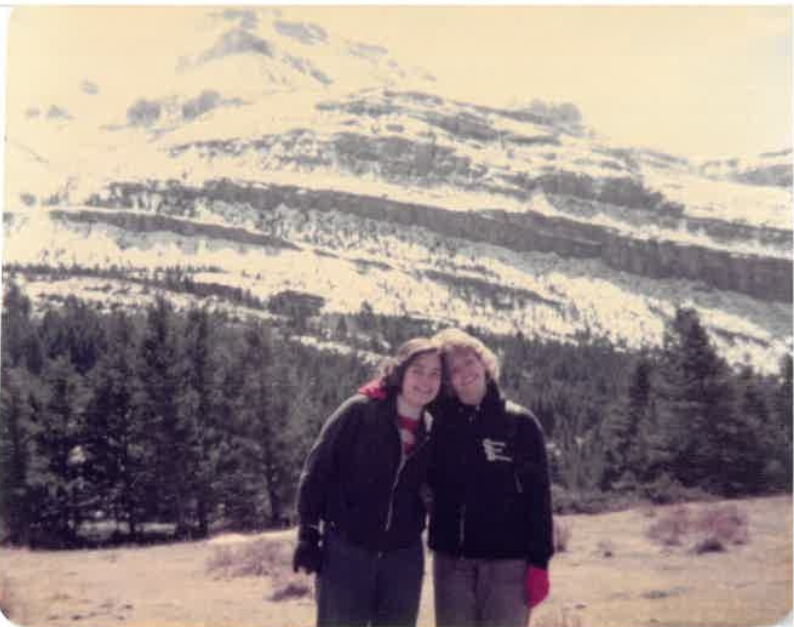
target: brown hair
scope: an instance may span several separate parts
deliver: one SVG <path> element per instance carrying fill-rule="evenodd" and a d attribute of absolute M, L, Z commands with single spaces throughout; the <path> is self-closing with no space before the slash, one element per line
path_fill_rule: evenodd
<path fill-rule="evenodd" d="M 423 355 L 431 353 L 440 355 L 440 348 L 437 342 L 431 339 L 423 337 L 417 337 L 407 341 L 400 346 L 393 357 L 385 358 L 378 367 L 378 374 L 384 388 L 389 395 L 398 394 L 401 390 L 404 376 L 407 369 L 415 359 Z"/>
<path fill-rule="evenodd" d="M 469 334 L 457 328 L 448 328 L 437 333 L 432 339 L 440 348 L 441 353 L 443 357 L 460 350 L 469 349 L 475 352 L 484 365 L 486 373 L 493 382 L 498 382 L 500 371 L 500 365 L 497 357 L 483 342 Z"/>

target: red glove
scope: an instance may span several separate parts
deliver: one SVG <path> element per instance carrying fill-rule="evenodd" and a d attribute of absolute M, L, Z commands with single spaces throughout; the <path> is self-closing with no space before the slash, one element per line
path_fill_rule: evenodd
<path fill-rule="evenodd" d="M 525 574 L 525 601 L 530 610 L 541 603 L 548 595 L 550 586 L 547 570 L 529 565 Z"/>

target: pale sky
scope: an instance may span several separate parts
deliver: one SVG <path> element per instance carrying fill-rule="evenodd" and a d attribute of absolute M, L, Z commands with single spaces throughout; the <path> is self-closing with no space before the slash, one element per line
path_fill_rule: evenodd
<path fill-rule="evenodd" d="M 314 22 L 332 34 L 383 46 L 404 66 L 422 66 L 438 78 L 433 91 L 445 96 L 498 106 L 539 99 L 576 104 L 590 128 L 623 144 L 656 148 L 677 154 L 717 158 L 752 155 L 792 147 L 792 7 L 781 5 L 775 7 L 521 6 L 483 7 L 462 5 L 436 7 L 410 6 L 286 7 L 284 18 Z M 134 85 L 136 78 L 166 81 L 176 57 L 187 49 L 187 12 L 211 10 L 207 7 L 160 9 L 140 7 L 133 10 L 59 7 L 27 7 L 14 10 L 8 28 L 8 112 L 48 95 L 53 99 L 92 74 L 101 62 L 116 69 L 102 80 Z"/>
<path fill-rule="evenodd" d="M 440 92 L 496 101 L 543 99 L 570 101 L 579 106 L 587 124 L 619 141 L 650 144 L 676 152 L 718 155 L 756 153 L 792 146 L 792 7 L 579 7 L 575 6 L 493 7 L 460 6 L 439 8 L 306 8 L 304 15 L 331 28 L 381 42 L 398 58 L 428 68 L 437 76 Z"/>

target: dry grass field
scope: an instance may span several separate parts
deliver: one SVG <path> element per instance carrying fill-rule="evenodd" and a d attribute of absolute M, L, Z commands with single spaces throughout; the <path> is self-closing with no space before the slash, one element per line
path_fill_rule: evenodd
<path fill-rule="evenodd" d="M 566 550 L 558 554 L 551 563 L 552 592 L 548 600 L 533 613 L 532 626 L 584 627 L 701 626 L 756 626 L 780 623 L 792 610 L 792 505 L 790 496 L 732 501 L 748 520 L 738 543 L 727 542 L 723 551 L 694 552 L 699 536 L 694 532 L 680 536 L 678 544 L 666 545 L 648 537 L 648 529 L 658 521 L 675 520 L 674 506 L 641 508 L 612 514 L 559 516 L 558 521 L 571 532 Z M 15 624 L 31 627 L 81 625 L 89 627 L 309 627 L 315 621 L 310 577 L 292 575 L 288 562 L 294 532 L 244 536 L 226 535 L 203 541 L 149 547 L 55 552 L 0 548 L 0 604 Z M 419 624 L 433 626 L 432 581 L 426 578 Z M 693 504 L 685 507 L 693 519 L 711 505 Z"/>

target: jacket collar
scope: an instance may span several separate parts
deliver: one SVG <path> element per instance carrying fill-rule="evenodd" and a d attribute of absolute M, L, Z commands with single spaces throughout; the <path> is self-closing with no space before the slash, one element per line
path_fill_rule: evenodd
<path fill-rule="evenodd" d="M 458 414 L 469 414 L 473 411 L 480 413 L 487 414 L 501 413 L 504 409 L 505 399 L 498 385 L 495 381 L 489 379 L 487 386 L 485 395 L 479 405 L 474 406 L 463 404 L 455 395 L 448 401 Z"/>
<path fill-rule="evenodd" d="M 393 422 L 396 426 L 396 420 L 398 415 L 397 408 L 397 399 L 396 394 L 389 394 L 386 398 L 380 399 L 373 399 L 373 401 L 379 404 L 381 409 L 379 413 L 383 415 L 384 419 Z M 419 419 L 419 423 L 416 434 L 416 446 L 422 443 L 429 438 L 432 429 L 433 417 L 429 410 L 425 406 Z"/>

